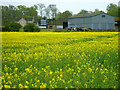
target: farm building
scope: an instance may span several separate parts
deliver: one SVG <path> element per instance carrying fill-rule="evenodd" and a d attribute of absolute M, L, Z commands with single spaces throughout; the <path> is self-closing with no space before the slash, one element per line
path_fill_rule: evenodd
<path fill-rule="evenodd" d="M 104 13 L 94 13 L 90 14 L 82 14 L 73 16 L 68 18 L 68 28 L 70 28 L 73 27 L 71 28 L 78 27 L 82 27 L 94 29 L 115 29 L 115 21 L 113 16 L 108 15 Z"/>
<path fill-rule="evenodd" d="M 34 17 L 32 18 L 21 18 L 15 21 L 16 22 L 20 24 L 22 24 L 20 25 L 24 27 L 27 23 L 33 23 L 37 25 L 35 26 L 38 26 L 38 22 L 35 22 Z"/>

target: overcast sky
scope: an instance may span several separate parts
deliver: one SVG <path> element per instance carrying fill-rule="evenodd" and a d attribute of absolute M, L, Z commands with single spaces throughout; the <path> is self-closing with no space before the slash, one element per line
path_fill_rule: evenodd
<path fill-rule="evenodd" d="M 46 5 L 44 6 L 48 6 L 50 4 L 56 4 L 56 6 L 60 12 L 64 12 L 64 11 L 68 10 L 73 12 L 73 14 L 78 14 L 76 13 L 80 12 L 81 9 L 84 9 L 90 11 L 94 11 L 95 8 L 96 10 L 96 8 L 100 10 L 102 10 L 106 12 L 106 7 L 111 3 L 117 4 L 118 5 L 119 0 L 25 0 L 27 1 L 23 0 L 0 0 L 0 4 L 3 5 L 8 5 L 10 4 L 16 6 L 20 5 L 24 5 L 30 7 L 28 6 L 33 6 L 35 4 L 42 3 Z"/>

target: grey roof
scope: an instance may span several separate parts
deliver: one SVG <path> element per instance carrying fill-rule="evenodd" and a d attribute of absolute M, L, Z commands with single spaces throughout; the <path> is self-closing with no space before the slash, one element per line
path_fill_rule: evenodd
<path fill-rule="evenodd" d="M 34 19 L 32 18 L 23 18 L 27 21 L 32 21 Z M 14 20 L 17 21 L 19 21 L 21 19 L 22 19 L 22 18 L 18 18 L 19 19 Z"/>
<path fill-rule="evenodd" d="M 17 21 L 18 21 L 22 18 L 18 18 L 16 19 L 14 20 Z"/>
<path fill-rule="evenodd" d="M 93 13 L 89 14 L 83 14 L 75 15 L 68 18 L 73 18 L 84 17 L 88 17 L 95 16 L 101 14 L 106 14 L 104 13 Z"/>

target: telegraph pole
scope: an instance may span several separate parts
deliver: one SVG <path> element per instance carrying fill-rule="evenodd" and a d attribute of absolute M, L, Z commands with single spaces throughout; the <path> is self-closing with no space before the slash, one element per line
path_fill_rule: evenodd
<path fill-rule="evenodd" d="M 85 15 L 83 13 L 83 21 L 84 33 L 85 31 Z"/>

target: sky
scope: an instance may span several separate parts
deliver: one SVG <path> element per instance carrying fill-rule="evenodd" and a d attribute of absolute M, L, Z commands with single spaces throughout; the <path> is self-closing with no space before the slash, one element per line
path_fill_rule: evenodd
<path fill-rule="evenodd" d="M 118 4 L 119 0 L 25 0 L 27 1 L 23 0 L 0 0 L 0 5 L 8 5 L 10 4 L 16 6 L 20 5 L 24 5 L 28 7 L 35 5 L 33 4 L 37 4 L 41 3 L 45 4 L 46 8 L 49 4 L 56 4 L 56 6 L 60 12 L 63 12 L 67 10 L 71 11 L 73 14 L 76 14 L 80 12 L 81 10 L 82 9 L 90 11 L 94 11 L 95 9 L 104 10 L 102 11 L 106 12 L 106 7 L 111 3 L 119 5 Z"/>

